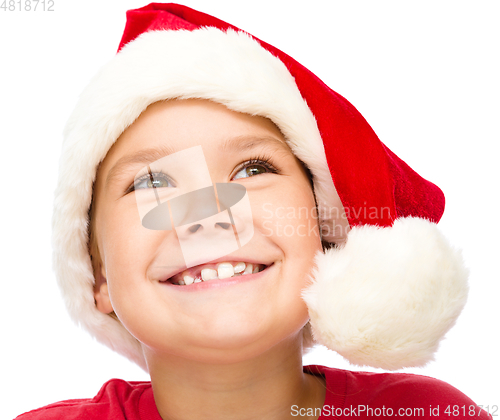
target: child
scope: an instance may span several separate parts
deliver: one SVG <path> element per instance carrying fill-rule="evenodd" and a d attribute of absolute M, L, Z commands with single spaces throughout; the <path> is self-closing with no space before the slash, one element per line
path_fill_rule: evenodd
<path fill-rule="evenodd" d="M 391 370 L 428 363 L 443 334 L 451 327 L 466 301 L 468 278 L 459 254 L 448 245 L 435 226 L 444 211 L 444 196 L 438 188 L 418 175 L 381 143 L 357 110 L 289 56 L 217 19 L 177 4 L 153 4 L 129 13 L 118 55 L 98 74 L 84 92 L 67 126 L 54 214 L 54 265 L 71 315 L 102 342 L 149 370 L 152 383 L 107 382 L 95 398 L 59 403 L 25 414 L 20 419 L 52 418 L 257 419 L 412 416 L 421 418 L 490 417 L 463 394 L 443 382 L 416 375 L 355 373 L 317 366 L 302 367 L 302 354 L 316 342 L 337 351 L 353 363 Z"/>

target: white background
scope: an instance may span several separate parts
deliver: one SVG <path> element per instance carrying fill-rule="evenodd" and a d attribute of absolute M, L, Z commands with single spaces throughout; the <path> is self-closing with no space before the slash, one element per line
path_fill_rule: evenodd
<path fill-rule="evenodd" d="M 367 119 L 384 143 L 422 175 L 443 188 L 448 205 L 440 225 L 447 236 L 462 249 L 471 272 L 469 301 L 456 325 L 443 341 L 435 361 L 424 368 L 408 371 L 439 378 L 455 386 L 481 405 L 500 406 L 499 355 L 500 318 L 499 231 L 500 51 L 500 8 L 497 1 L 309 1 L 296 5 L 289 1 L 190 0 L 186 5 L 221 18 L 282 49 L 318 75 L 328 85 L 351 101 Z M 69 321 L 51 269 L 50 223 L 53 192 L 55 187 L 63 127 L 81 91 L 102 64 L 115 54 L 125 22 L 125 10 L 146 5 L 141 1 L 55 0 L 54 12 L 0 11 L 0 148 L 2 177 L 1 220 L 2 254 L 1 313 L 0 418 L 9 419 L 22 412 L 63 399 L 93 397 L 105 381 L 113 377 L 146 381 L 146 374 L 126 360 L 96 342 Z M 334 353 L 320 349 L 304 361 L 355 370 Z"/>

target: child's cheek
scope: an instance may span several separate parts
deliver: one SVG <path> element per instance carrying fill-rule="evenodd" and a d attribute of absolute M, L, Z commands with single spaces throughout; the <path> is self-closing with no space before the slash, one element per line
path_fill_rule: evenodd
<path fill-rule="evenodd" d="M 252 211 L 254 218 L 254 222 L 258 231 L 264 236 L 278 242 L 289 241 L 293 241 L 302 244 L 301 249 L 301 253 L 309 246 L 320 245 L 320 240 L 316 209 L 313 195 L 308 185 L 291 187 L 285 183 L 280 190 L 274 189 L 256 194 L 252 197 Z"/>

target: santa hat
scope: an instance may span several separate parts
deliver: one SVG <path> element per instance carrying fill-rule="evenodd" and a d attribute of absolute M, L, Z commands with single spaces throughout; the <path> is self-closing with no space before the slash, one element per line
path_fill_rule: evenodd
<path fill-rule="evenodd" d="M 292 151 L 311 170 L 323 239 L 337 245 L 317 254 L 311 274 L 311 286 L 304 290 L 303 297 L 308 306 L 314 341 L 336 351 L 354 364 L 393 369 L 423 365 L 432 359 L 440 340 L 453 324 L 464 306 L 467 296 L 467 274 L 460 252 L 450 246 L 436 226 L 444 210 L 444 196 L 438 187 L 421 177 L 384 145 L 358 111 L 344 98 L 332 90 L 306 68 L 278 49 L 221 20 L 181 5 L 153 3 L 140 9 L 128 11 L 126 27 L 116 56 L 100 70 L 83 92 L 66 126 L 53 217 L 54 268 L 71 317 L 101 342 L 144 367 L 145 363 L 140 344 L 117 320 L 98 311 L 93 296 L 94 277 L 88 250 L 88 215 L 97 167 L 117 139 L 151 103 L 167 99 L 203 98 L 222 104 L 231 110 L 269 118 L 279 127 Z M 343 217 L 332 211 L 339 207 L 338 196 L 350 229 L 348 235 L 338 229 Z"/>

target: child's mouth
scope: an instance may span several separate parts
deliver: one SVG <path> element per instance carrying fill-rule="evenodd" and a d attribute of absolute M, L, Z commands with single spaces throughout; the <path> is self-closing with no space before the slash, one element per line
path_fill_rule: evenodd
<path fill-rule="evenodd" d="M 217 264 L 205 264 L 193 267 L 176 274 L 168 279 L 163 281 L 178 286 L 188 286 L 196 283 L 209 282 L 213 280 L 227 279 L 240 276 L 245 276 L 249 274 L 256 274 L 266 269 L 269 265 L 246 262 L 238 261 L 240 262 L 221 262 Z"/>

